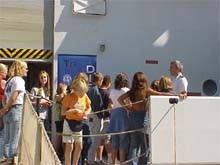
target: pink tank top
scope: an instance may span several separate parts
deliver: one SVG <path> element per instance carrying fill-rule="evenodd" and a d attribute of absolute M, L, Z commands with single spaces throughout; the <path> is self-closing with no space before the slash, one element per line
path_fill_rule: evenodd
<path fill-rule="evenodd" d="M 3 80 L 2 76 L 0 74 L 0 101 L 4 100 L 3 99 L 4 94 L 4 90 L 1 85 L 2 80 Z"/>

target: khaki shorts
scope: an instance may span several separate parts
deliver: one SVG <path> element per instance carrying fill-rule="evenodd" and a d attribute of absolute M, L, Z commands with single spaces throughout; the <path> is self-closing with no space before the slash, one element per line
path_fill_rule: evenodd
<path fill-rule="evenodd" d="M 108 129 L 110 121 L 109 119 L 105 119 L 107 120 L 103 119 L 101 122 L 101 126 L 102 124 L 101 128 L 101 132 L 99 133 L 103 134 L 107 134 Z M 111 142 L 110 141 L 111 136 L 109 135 L 105 135 L 107 136 L 101 136 L 100 139 L 105 141 L 105 143 Z"/>
<path fill-rule="evenodd" d="M 78 132 L 73 132 L 70 128 L 66 120 L 64 120 L 63 127 L 63 134 L 72 135 L 72 136 L 69 136 L 63 135 L 63 143 L 71 143 L 78 142 L 82 143 L 82 136 L 73 136 L 75 135 L 82 135 L 82 131 Z"/>

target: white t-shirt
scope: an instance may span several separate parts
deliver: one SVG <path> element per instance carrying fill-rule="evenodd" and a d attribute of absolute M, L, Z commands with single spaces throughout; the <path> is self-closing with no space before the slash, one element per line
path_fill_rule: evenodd
<path fill-rule="evenodd" d="M 119 96 L 120 96 L 130 90 L 128 89 L 130 88 L 123 87 L 125 88 L 121 88 L 120 90 L 115 89 L 111 89 L 110 92 L 110 96 L 109 96 L 111 99 L 113 103 L 114 107 L 114 108 L 121 107 L 121 106 L 117 100 Z"/>
<path fill-rule="evenodd" d="M 176 94 L 180 94 L 181 92 L 186 91 L 187 93 L 188 82 L 186 78 L 186 77 L 183 76 L 182 73 L 179 73 L 178 76 L 172 79 L 173 88 L 172 93 Z"/>
<path fill-rule="evenodd" d="M 33 96 L 37 96 L 38 95 L 42 97 L 43 98 L 49 99 L 49 97 L 47 97 L 45 91 L 41 88 L 34 87 L 31 89 L 31 93 Z M 48 107 L 40 106 L 39 107 L 39 117 L 42 119 L 48 119 L 48 112 L 49 108 Z M 47 102 L 45 99 L 40 99 L 40 103 Z M 35 98 L 31 98 L 32 101 L 36 101 L 36 100 Z"/>
<path fill-rule="evenodd" d="M 14 91 L 20 91 L 20 92 L 14 104 L 23 104 L 24 93 L 26 92 L 25 89 L 25 82 L 23 78 L 18 76 L 16 76 L 10 79 L 6 82 L 5 91 L 6 102 L 8 102 Z"/>

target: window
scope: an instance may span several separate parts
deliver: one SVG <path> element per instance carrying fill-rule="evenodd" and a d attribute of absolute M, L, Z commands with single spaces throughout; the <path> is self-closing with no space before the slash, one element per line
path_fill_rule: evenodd
<path fill-rule="evenodd" d="M 73 0 L 73 13 L 76 14 L 74 13 L 80 14 L 97 15 L 104 15 L 105 17 L 106 13 L 106 0 Z"/>

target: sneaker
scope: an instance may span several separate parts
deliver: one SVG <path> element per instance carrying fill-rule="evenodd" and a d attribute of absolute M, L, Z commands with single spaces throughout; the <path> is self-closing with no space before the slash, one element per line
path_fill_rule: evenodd
<path fill-rule="evenodd" d="M 7 159 L 8 158 L 0 158 L 0 163 L 5 162 Z"/>
<path fill-rule="evenodd" d="M 103 161 L 103 160 L 99 160 L 97 163 L 96 161 L 97 165 L 105 165 L 108 164 Z"/>
<path fill-rule="evenodd" d="M 3 165 L 12 165 L 13 163 L 13 158 L 1 158 L 0 160 L 0 164 Z"/>
<path fill-rule="evenodd" d="M 97 165 L 96 162 L 94 162 L 86 160 L 84 163 L 86 165 Z"/>

